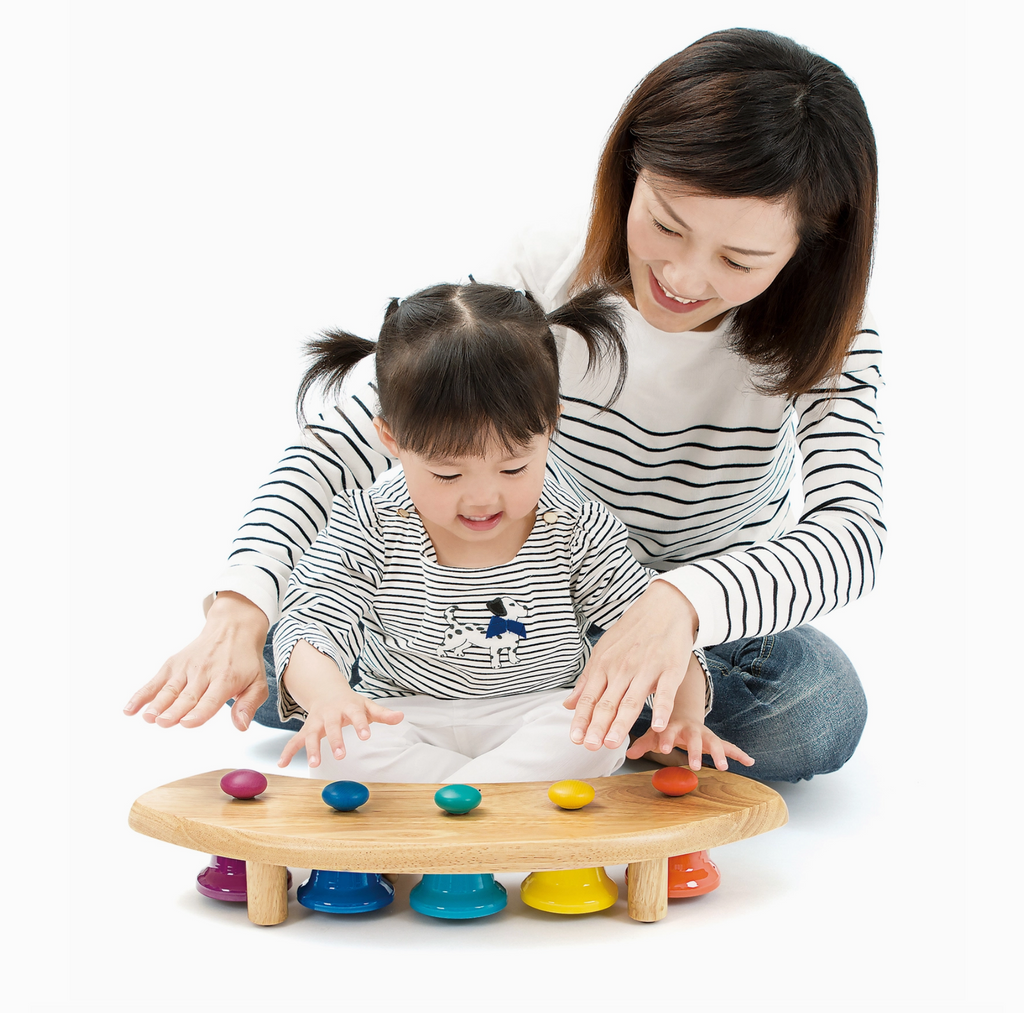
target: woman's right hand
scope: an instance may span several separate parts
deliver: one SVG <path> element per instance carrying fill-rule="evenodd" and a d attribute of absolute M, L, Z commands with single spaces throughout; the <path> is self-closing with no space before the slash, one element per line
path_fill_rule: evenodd
<path fill-rule="evenodd" d="M 157 674 L 133 695 L 124 709 L 125 714 L 134 716 L 144 705 L 143 720 L 164 727 L 180 724 L 185 727 L 197 727 L 211 718 L 232 697 L 232 721 L 239 730 L 246 731 L 259 706 L 269 697 L 262 651 L 270 624 L 265 613 L 248 599 L 234 592 L 220 592 L 210 608 L 203 630 L 195 640 L 165 662 Z"/>

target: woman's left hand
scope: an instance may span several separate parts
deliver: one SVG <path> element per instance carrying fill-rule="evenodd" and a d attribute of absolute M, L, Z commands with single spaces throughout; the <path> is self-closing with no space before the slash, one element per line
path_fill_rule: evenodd
<path fill-rule="evenodd" d="M 611 628 L 602 635 L 565 706 L 576 711 L 570 730 L 571 740 L 593 750 L 603 747 L 617 748 L 628 735 L 649 694 L 655 693 L 651 728 L 656 732 L 665 731 L 672 713 L 677 689 L 683 681 L 692 652 L 698 623 L 697 614 L 689 600 L 677 589 L 666 581 L 656 579 Z"/>

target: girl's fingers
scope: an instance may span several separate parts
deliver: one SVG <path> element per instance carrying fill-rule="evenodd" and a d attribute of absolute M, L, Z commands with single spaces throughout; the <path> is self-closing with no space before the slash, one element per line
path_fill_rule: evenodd
<path fill-rule="evenodd" d="M 335 758 L 342 759 L 345 755 L 345 748 L 343 734 L 343 723 L 339 714 L 338 716 L 325 723 L 325 735 L 328 743 L 328 747 Z"/>
<path fill-rule="evenodd" d="M 654 733 L 649 730 L 639 737 L 638 737 L 626 751 L 627 758 L 634 759 L 640 758 L 647 752 L 661 748 Z"/>
<path fill-rule="evenodd" d="M 287 766 L 295 755 L 303 745 L 303 732 L 301 730 L 293 735 L 286 744 L 282 752 L 278 762 L 278 767 L 283 767 Z"/>
<path fill-rule="evenodd" d="M 741 749 L 733 744 L 723 740 L 724 754 L 747 766 L 752 766 L 756 761 Z"/>
<path fill-rule="evenodd" d="M 365 740 L 369 738 L 370 734 L 369 723 L 367 717 L 367 712 L 368 708 L 360 705 L 356 705 L 342 712 L 342 717 L 350 724 L 357 735 L 361 740 Z"/>
<path fill-rule="evenodd" d="M 702 762 L 703 744 L 701 732 L 699 729 L 692 732 L 686 736 L 683 748 L 687 751 L 690 769 L 697 771 L 701 770 Z"/>
<path fill-rule="evenodd" d="M 322 725 L 319 725 L 315 732 L 311 730 L 305 733 L 304 738 L 307 756 L 308 767 L 317 767 L 320 763 L 320 744 L 323 730 Z"/>
<path fill-rule="evenodd" d="M 387 708 L 371 703 L 367 709 L 369 720 L 373 722 L 394 725 L 400 723 L 404 718 L 404 713 L 399 711 L 393 711 Z"/>
<path fill-rule="evenodd" d="M 723 741 L 716 736 L 711 735 L 705 745 L 705 751 L 710 754 L 717 770 L 724 771 L 728 769 L 728 763 L 725 754 Z"/>

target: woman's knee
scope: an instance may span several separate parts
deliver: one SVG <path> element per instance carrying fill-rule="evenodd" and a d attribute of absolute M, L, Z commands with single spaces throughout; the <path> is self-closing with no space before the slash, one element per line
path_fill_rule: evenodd
<path fill-rule="evenodd" d="M 715 708 L 708 721 L 719 734 L 764 760 L 756 774 L 767 780 L 794 781 L 837 770 L 851 757 L 859 741 L 867 718 L 867 703 L 860 680 L 850 659 L 830 638 L 808 625 L 773 636 L 727 645 L 718 658 L 731 662 L 733 667 L 719 664 L 715 677 Z"/>

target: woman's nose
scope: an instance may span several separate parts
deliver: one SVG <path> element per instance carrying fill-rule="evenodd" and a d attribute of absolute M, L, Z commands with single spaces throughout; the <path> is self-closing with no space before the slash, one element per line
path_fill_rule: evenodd
<path fill-rule="evenodd" d="M 694 256 L 682 256 L 666 263 L 662 273 L 665 283 L 671 290 L 670 294 L 687 299 L 707 299 L 710 288 L 706 275 Z"/>

